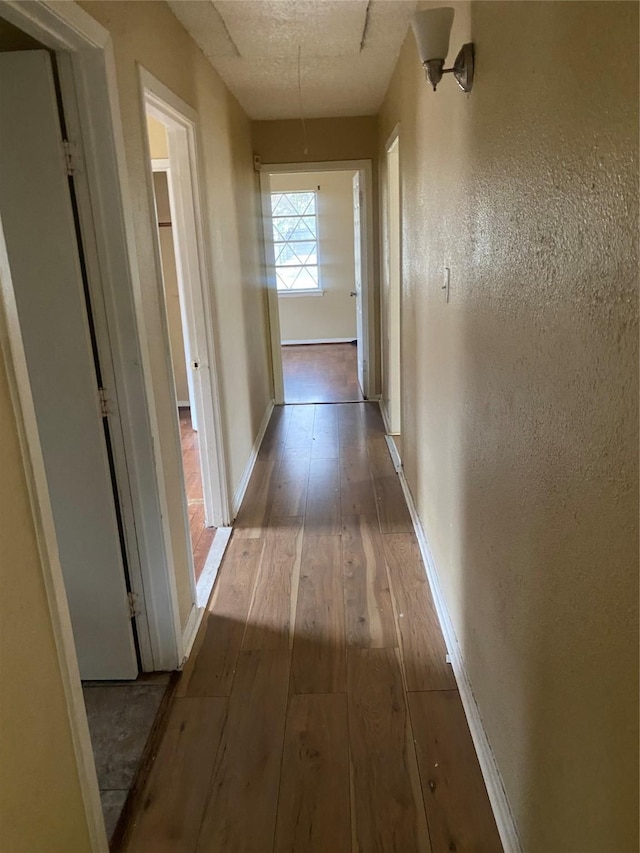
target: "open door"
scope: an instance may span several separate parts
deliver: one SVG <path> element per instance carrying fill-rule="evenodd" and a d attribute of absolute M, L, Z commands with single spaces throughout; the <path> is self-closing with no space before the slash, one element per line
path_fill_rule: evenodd
<path fill-rule="evenodd" d="M 91 315 L 82 246 L 76 222 L 73 182 L 67 166 L 50 55 L 45 50 L 0 54 L 0 220 L 5 239 L 28 370 L 80 672 L 83 679 L 133 679 L 138 670 L 110 452 L 109 407 L 105 405 Z"/>
<path fill-rule="evenodd" d="M 363 340 L 364 336 L 362 286 L 362 268 L 363 236 L 361 218 L 361 208 L 362 196 L 360 184 L 360 172 L 355 172 L 353 179 L 354 236 L 354 255 L 355 263 L 354 276 L 355 288 L 353 294 L 356 300 L 357 357 L 358 382 L 364 397 L 365 395 L 365 382 L 364 375 L 365 369 Z"/>

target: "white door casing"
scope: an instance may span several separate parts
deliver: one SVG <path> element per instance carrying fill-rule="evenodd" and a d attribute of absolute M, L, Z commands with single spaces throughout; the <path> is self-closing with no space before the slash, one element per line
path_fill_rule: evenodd
<path fill-rule="evenodd" d="M 197 149 L 197 113 L 145 69 L 139 68 L 144 110 L 166 126 L 169 152 L 167 175 L 172 219 L 172 229 L 180 298 L 181 317 L 188 359 L 187 366 L 191 404 L 196 414 L 204 497 L 205 519 L 207 526 L 223 527 L 230 522 L 230 503 L 223 438 L 220 384 L 217 371 L 217 358 L 210 287 L 210 275 L 205 248 L 207 242 L 202 208 L 199 160 Z M 177 453 L 181 457 L 179 425 L 176 414 L 175 435 Z M 161 266 L 159 244 L 156 243 L 158 265 Z M 153 195 L 150 151 L 150 191 Z M 184 508 L 187 529 L 188 517 L 185 495 Z M 193 588 L 195 597 L 195 578 Z"/>
<path fill-rule="evenodd" d="M 115 504 L 87 312 L 78 246 L 50 58 L 46 50 L 0 54 L 0 211 L 34 403 L 81 677 L 89 679 L 135 679 L 138 671 Z"/>
<path fill-rule="evenodd" d="M 401 248 L 401 208 L 399 158 L 399 130 L 395 129 L 393 141 L 387 148 L 387 239 L 386 243 L 387 281 L 387 315 L 383 321 L 386 327 L 387 349 L 387 359 L 384 395 L 389 429 L 392 434 L 399 434 L 401 430 Z"/>
<path fill-rule="evenodd" d="M 353 176 L 353 200 L 354 222 L 354 288 L 356 304 L 357 354 L 357 369 L 359 385 L 364 395 L 365 381 L 364 376 L 365 370 L 364 347 L 362 343 L 364 339 L 363 326 L 363 314 L 362 305 L 363 301 L 362 286 L 362 242 L 361 203 L 360 172 L 355 172 Z"/>
<path fill-rule="evenodd" d="M 185 281 L 182 274 L 181 249 L 175 224 L 175 190 L 168 158 L 162 161 L 152 160 L 152 172 L 165 172 L 167 179 L 167 186 L 171 216 L 171 232 L 178 290 L 179 306 L 186 371 L 191 424 L 194 431 L 198 431 L 198 411 L 201 394 L 196 392 L 195 384 L 200 381 L 199 366 L 198 361 L 192 357 L 191 337 L 193 324 L 193 313 L 188 296 L 185 292 Z M 200 454 L 201 464 L 203 461 Z"/>

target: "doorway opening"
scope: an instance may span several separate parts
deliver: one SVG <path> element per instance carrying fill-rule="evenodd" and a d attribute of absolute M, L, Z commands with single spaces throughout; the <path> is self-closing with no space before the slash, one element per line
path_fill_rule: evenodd
<path fill-rule="evenodd" d="M 176 418 L 176 432 L 182 464 L 182 492 L 185 526 L 188 530 L 189 554 L 195 599 L 199 608 L 206 606 L 230 533 L 227 491 L 224 482 L 224 460 L 221 444 L 220 415 L 207 283 L 208 278 L 203 247 L 203 229 L 200 211 L 196 143 L 196 113 L 144 71 L 143 82 L 149 156 L 156 217 L 157 246 L 163 282 L 163 299 Z"/>
<path fill-rule="evenodd" d="M 193 559 L 196 586 L 201 577 L 210 548 L 215 538 L 216 528 L 206 523 L 202 472 L 203 458 L 199 445 L 197 407 L 193 385 L 191 350 L 187 327 L 183 320 L 185 306 L 184 291 L 181 296 L 176 262 L 175 241 L 169 190 L 169 160 L 153 158 L 152 163 L 158 237 L 161 256 L 167 319 L 177 408 L 179 415 L 180 437 L 185 490 L 188 509 L 190 540 Z M 150 116 L 148 120 L 150 131 L 150 145 L 155 146 L 165 127 Z"/>
<path fill-rule="evenodd" d="M 371 210 L 370 197 L 371 161 L 345 161 L 324 163 L 265 165 L 261 170 L 266 265 L 267 269 L 275 402 L 293 404 L 361 402 L 370 396 L 369 324 L 372 317 L 370 276 L 372 269 Z"/>
<path fill-rule="evenodd" d="M 91 749 L 97 777 L 87 780 L 95 789 L 88 800 L 97 812 L 102 803 L 104 824 L 110 837 L 140 766 L 146 744 L 169 684 L 169 673 L 154 675 L 153 687 L 143 674 L 146 622 L 142 600 L 138 600 L 133 586 L 139 574 L 138 542 L 130 527 L 130 485 L 122 465 L 123 407 L 118 405 L 113 348 L 106 316 L 103 287 L 86 176 L 86 152 L 82 146 L 74 76 L 68 52 L 51 48 L 0 16 L 0 185 L 0 242 L 7 251 L 2 258 L 2 313 L 9 325 L 9 359 L 20 378 L 19 393 L 29 420 L 26 443 L 39 460 L 36 489 L 45 494 L 55 551 L 61 572 L 60 598 L 70 618 L 69 649 L 74 651 L 74 724 L 86 727 L 78 740 L 79 749 Z M 84 720 L 78 720 L 84 700 Z"/>
<path fill-rule="evenodd" d="M 385 278 L 383 288 L 383 388 L 381 406 L 387 431 L 398 459 L 401 459 L 401 342 L 402 338 L 401 303 L 402 279 L 401 224 L 400 144 L 399 131 L 397 127 L 388 141 L 386 149 L 386 239 L 384 243 L 385 263 Z"/>

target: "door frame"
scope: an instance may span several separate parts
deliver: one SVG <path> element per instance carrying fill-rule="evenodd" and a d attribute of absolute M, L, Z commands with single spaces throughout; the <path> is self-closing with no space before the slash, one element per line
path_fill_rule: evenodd
<path fill-rule="evenodd" d="M 141 582 L 142 555 L 155 567 L 164 560 L 160 511 L 154 520 L 157 488 L 143 467 L 153 460 L 146 434 L 125 428 L 136 413 L 148 425 L 147 392 L 142 372 L 127 369 L 131 358 L 142 359 L 132 300 L 136 285 L 131 222 L 127 220 L 123 198 L 126 182 L 113 53 L 109 33 L 74 3 L 36 2 L 27 4 L 9 0 L 0 0 L 0 15 L 53 51 L 67 53 L 69 61 L 60 63 L 65 117 L 73 124 L 77 114 L 80 137 L 69 147 L 78 169 L 77 193 L 81 223 L 94 225 L 86 247 L 92 292 L 96 273 L 105 317 L 123 332 L 106 365 L 115 377 L 112 402 L 122 417 L 110 419 L 119 426 L 111 431 L 119 491 L 129 491 L 136 524 L 141 525 L 133 543 L 131 539 L 131 518 L 123 518 L 132 586 Z M 24 467 L 45 588 L 92 852 L 108 853 L 108 845 L 63 576 L 58 554 L 57 542 L 10 268 L 0 222 L 0 342 L 6 362 L 15 418 L 20 436 Z M 144 607 L 136 620 L 143 663 L 177 658 L 177 643 L 166 642 L 165 631 L 156 636 Z M 122 480 L 123 454 L 139 453 L 135 470 Z M 123 517 L 129 511 L 126 500 L 122 503 Z"/>
<path fill-rule="evenodd" d="M 380 295 L 381 339 L 381 394 L 380 405 L 386 430 L 389 435 L 398 435 L 402 429 L 402 250 L 402 204 L 400 123 L 394 127 L 385 144 L 385 167 L 383 184 L 385 203 L 382 218 L 382 275 Z M 390 212 L 391 208 L 389 170 L 389 156 L 397 146 L 398 174 L 398 256 L 397 260 L 398 288 L 398 350 L 397 354 L 398 364 L 398 386 L 396 390 L 399 397 L 398 404 L 400 409 L 399 424 L 395 423 L 392 416 L 391 396 L 389 386 L 392 356 L 390 315 L 392 290 L 391 285 L 391 229 Z M 386 333 L 388 343 L 386 359 L 383 344 Z M 388 399 L 390 406 L 386 407 Z M 386 295 L 386 307 L 384 301 Z"/>
<path fill-rule="evenodd" d="M 373 175 L 372 160 L 351 160 L 266 164 L 260 165 L 260 187 L 261 193 L 265 265 L 272 362 L 273 394 L 275 405 L 284 404 L 284 391 L 278 299 L 273 242 L 270 197 L 270 174 L 336 171 L 359 172 L 362 189 L 361 215 L 363 248 L 362 255 L 362 289 L 363 341 L 357 343 L 363 347 L 364 369 L 364 385 L 363 392 L 366 399 L 375 399 L 375 359 L 374 246 L 373 211 Z"/>
<path fill-rule="evenodd" d="M 202 467 L 205 508 L 208 525 L 218 528 L 229 525 L 231 517 L 226 459 L 224 450 L 217 338 L 213 323 L 212 289 L 209 285 L 212 277 L 205 248 L 208 244 L 203 207 L 204 185 L 200 178 L 201 174 L 198 139 L 198 113 L 143 67 L 138 66 L 145 125 L 147 111 L 166 126 L 169 152 L 168 182 L 172 213 L 175 217 L 174 230 L 179 286 L 183 291 L 187 309 L 186 316 L 190 345 L 194 350 L 201 377 L 198 405 L 198 428 L 204 439 L 199 443 L 205 462 Z M 148 158 L 148 190 L 153 200 L 153 166 L 149 146 L 146 138 Z M 159 240 L 155 234 L 156 261 L 161 269 Z M 176 415 L 176 436 L 180 452 L 179 422 Z"/>
<path fill-rule="evenodd" d="M 208 244 L 203 211 L 203 185 L 200 180 L 197 112 L 143 67 L 139 65 L 140 105 L 145 129 L 149 113 L 166 127 L 169 154 L 167 166 L 170 201 L 172 211 L 174 244 L 179 288 L 185 299 L 187 329 L 190 341 L 192 359 L 199 362 L 200 382 L 194 383 L 197 411 L 206 525 L 222 530 L 230 524 L 231 512 L 226 460 L 223 438 L 220 383 L 215 331 L 212 323 L 211 276 L 205 248 Z M 189 621 L 183 633 L 184 655 L 193 641 L 193 635 L 202 612 L 199 602 L 208 600 L 215 578 L 214 574 L 203 572 L 196 583 L 183 464 L 178 409 L 176 403 L 173 433 L 175 451 L 179 462 L 182 483 L 181 498 L 193 606 Z M 169 344 L 169 332 L 164 291 L 159 236 L 154 226 L 154 257 L 159 285 L 167 369 L 173 399 L 177 401 Z M 154 209 L 153 165 L 148 136 L 144 133 L 147 164 L 147 191 L 149 195 L 150 209 Z"/>
<path fill-rule="evenodd" d="M 75 3 L 60 3 L 55 0 L 35 0 L 29 4 L 14 0 L 0 0 L 0 15 L 58 54 L 64 112 L 79 137 L 70 144 L 72 159 L 77 159 L 78 206 L 86 246 L 92 300 L 100 318 L 95 324 L 103 369 L 112 369 L 112 394 L 109 399 L 116 478 L 123 511 L 125 537 L 143 672 L 169 670 L 181 667 L 190 638 L 181 629 L 158 421 L 145 322 L 142 312 L 142 295 L 135 240 L 113 45 L 109 32 Z"/>

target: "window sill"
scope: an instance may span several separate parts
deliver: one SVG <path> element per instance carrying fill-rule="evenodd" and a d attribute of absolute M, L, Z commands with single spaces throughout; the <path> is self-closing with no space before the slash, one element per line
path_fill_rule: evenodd
<path fill-rule="evenodd" d="M 320 297 L 324 296 L 324 291 L 319 289 L 315 289 L 311 290 L 302 290 L 290 291 L 278 290 L 278 298 L 312 297 Z"/>

